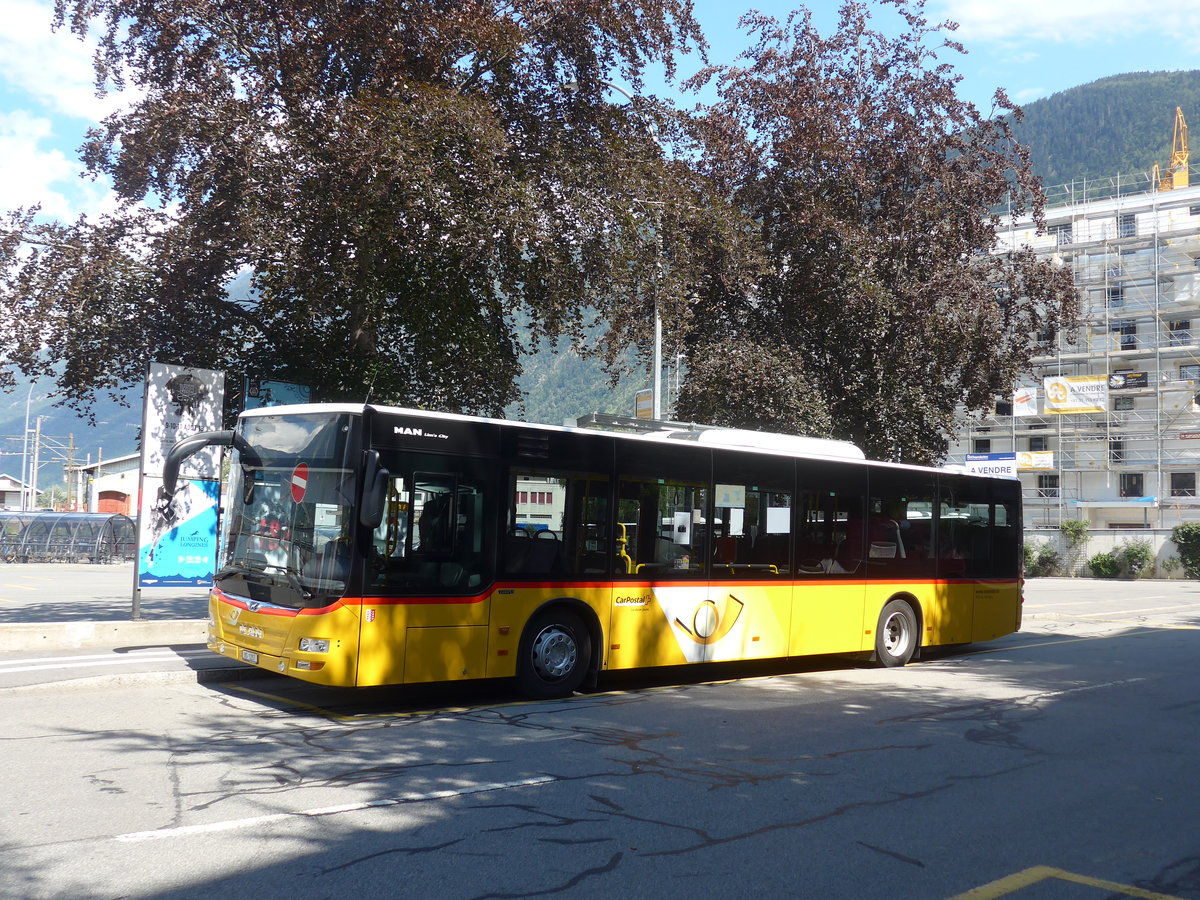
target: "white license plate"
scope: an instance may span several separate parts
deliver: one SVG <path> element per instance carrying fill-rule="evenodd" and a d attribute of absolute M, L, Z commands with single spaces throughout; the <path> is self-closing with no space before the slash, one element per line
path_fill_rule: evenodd
<path fill-rule="evenodd" d="M 257 664 L 259 656 L 257 652 L 246 650 L 241 650 L 241 660 L 248 663 Z"/>

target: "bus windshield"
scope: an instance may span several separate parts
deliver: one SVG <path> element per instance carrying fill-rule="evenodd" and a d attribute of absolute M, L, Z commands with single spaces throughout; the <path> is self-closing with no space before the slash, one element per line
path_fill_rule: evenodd
<path fill-rule="evenodd" d="M 357 477 L 351 462 L 351 416 L 340 414 L 288 414 L 246 416 L 237 427 L 257 456 L 252 465 L 235 452 L 230 468 L 222 529 L 221 554 L 215 581 L 223 591 L 258 601 L 293 608 L 322 608 L 345 593 L 350 573 L 352 529 Z"/>

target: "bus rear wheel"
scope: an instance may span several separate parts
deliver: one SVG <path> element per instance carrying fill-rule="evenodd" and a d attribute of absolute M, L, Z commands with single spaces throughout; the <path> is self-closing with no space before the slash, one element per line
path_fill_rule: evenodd
<path fill-rule="evenodd" d="M 907 602 L 896 599 L 886 604 L 881 612 L 876 633 L 876 659 L 881 666 L 888 667 L 902 666 L 911 660 L 916 650 L 918 633 L 915 614 Z"/>
<path fill-rule="evenodd" d="M 535 699 L 556 699 L 569 696 L 584 682 L 591 659 L 591 636 L 583 620 L 576 614 L 568 610 L 549 610 L 534 617 L 524 631 L 520 645 L 517 669 L 517 681 L 522 692 Z"/>

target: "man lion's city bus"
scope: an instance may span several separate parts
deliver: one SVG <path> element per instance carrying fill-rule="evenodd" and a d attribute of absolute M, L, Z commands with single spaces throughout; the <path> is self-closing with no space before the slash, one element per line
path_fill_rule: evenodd
<path fill-rule="evenodd" d="M 564 697 L 610 670 L 851 653 L 889 667 L 905 664 L 924 648 L 990 640 L 1021 627 L 1021 507 L 1018 481 L 866 460 L 856 447 L 841 442 L 711 428 L 633 434 L 537 425 L 367 405 L 300 405 L 247 410 L 234 431 L 203 433 L 179 442 L 169 456 L 163 497 L 174 490 L 179 461 L 203 445 L 232 446 L 208 629 L 208 646 L 219 654 L 308 681 L 337 686 L 408 684 L 482 678 L 515 678 L 523 693 L 538 698 Z"/>

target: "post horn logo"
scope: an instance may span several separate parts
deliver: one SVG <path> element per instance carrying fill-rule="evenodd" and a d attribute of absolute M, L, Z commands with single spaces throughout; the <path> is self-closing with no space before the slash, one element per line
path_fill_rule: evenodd
<path fill-rule="evenodd" d="M 708 645 L 718 642 L 730 632 L 740 615 L 745 604 L 731 594 L 718 603 L 707 599 L 698 604 L 693 613 L 690 625 L 677 616 L 673 623 L 697 644 Z"/>

